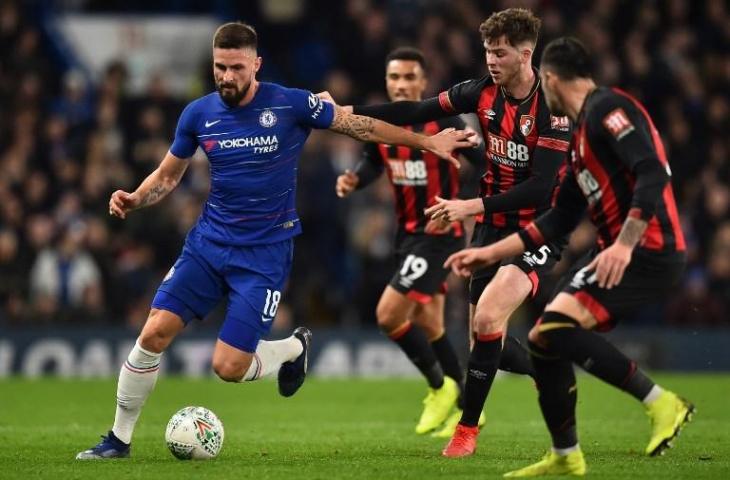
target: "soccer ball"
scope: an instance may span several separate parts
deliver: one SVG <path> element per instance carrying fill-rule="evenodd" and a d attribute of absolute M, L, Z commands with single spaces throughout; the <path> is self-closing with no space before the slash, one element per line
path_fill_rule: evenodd
<path fill-rule="evenodd" d="M 175 457 L 182 460 L 203 460 L 215 458 L 221 450 L 224 438 L 224 427 L 216 415 L 211 411 L 203 407 L 190 406 L 182 409 L 175 413 L 168 423 L 165 434 L 166 445 Z"/>

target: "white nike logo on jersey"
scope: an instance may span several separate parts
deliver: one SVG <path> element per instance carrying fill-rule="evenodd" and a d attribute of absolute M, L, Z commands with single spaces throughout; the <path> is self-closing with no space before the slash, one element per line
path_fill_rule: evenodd
<path fill-rule="evenodd" d="M 212 121 L 213 122 L 206 121 L 205 123 L 205 127 L 208 128 L 220 122 L 222 120 L 218 119 L 220 120 Z"/>
<path fill-rule="evenodd" d="M 273 319 L 273 317 L 269 317 L 261 316 L 261 318 L 262 322 L 267 323 L 272 321 Z"/>

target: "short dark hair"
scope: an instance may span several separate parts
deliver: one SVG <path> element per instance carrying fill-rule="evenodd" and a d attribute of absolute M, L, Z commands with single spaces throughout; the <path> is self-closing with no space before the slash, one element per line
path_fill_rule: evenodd
<path fill-rule="evenodd" d="M 257 50 L 257 34 L 255 30 L 252 26 L 242 22 L 230 22 L 220 26 L 214 34 L 213 43 L 213 48 L 233 49 L 251 48 Z"/>
<path fill-rule="evenodd" d="M 492 14 L 489 18 L 482 23 L 479 28 L 483 41 L 493 41 L 504 35 L 508 43 L 513 46 L 528 40 L 534 45 L 536 45 L 541 24 L 541 20 L 538 18 L 529 10 L 521 8 L 509 8 Z"/>
<path fill-rule="evenodd" d="M 390 61 L 397 60 L 406 60 L 418 62 L 422 69 L 426 72 L 427 68 L 425 57 L 421 50 L 411 47 L 398 47 L 390 52 L 387 56 L 385 62 L 386 68 Z"/>
<path fill-rule="evenodd" d="M 572 80 L 576 78 L 593 78 L 593 62 L 589 52 L 582 42 L 576 38 L 572 37 L 560 37 L 550 42 L 545 48 L 541 57 L 541 68 L 554 71 L 561 79 L 568 80 Z"/>

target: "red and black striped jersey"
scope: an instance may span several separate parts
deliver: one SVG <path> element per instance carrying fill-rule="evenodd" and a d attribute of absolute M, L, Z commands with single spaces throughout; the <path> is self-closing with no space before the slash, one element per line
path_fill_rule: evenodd
<path fill-rule="evenodd" d="M 477 220 L 496 227 L 515 231 L 527 225 L 550 207 L 561 175 L 565 168 L 565 153 L 569 149 L 570 123 L 566 117 L 551 116 L 540 87 L 539 73 L 535 69 L 535 83 L 528 96 L 518 100 L 507 95 L 503 88 L 495 84 L 489 75 L 457 84 L 438 96 L 443 111 L 454 113 L 477 113 L 485 143 L 486 171 L 481 183 L 481 196 L 485 197 L 485 214 Z M 551 182 L 553 193 L 518 205 L 512 201 L 500 203 L 499 208 L 489 209 L 489 198 L 505 193 L 534 176 L 537 172 L 551 177 L 543 180 Z"/>
<path fill-rule="evenodd" d="M 587 97 L 580 114 L 571 140 L 569 170 L 562 184 L 553 210 L 526 229 L 522 239 L 529 237 L 527 243 L 540 243 L 546 239 L 572 229 L 579 222 L 586 207 L 597 230 L 599 248 L 604 249 L 615 242 L 627 217 L 634 216 L 647 220 L 648 226 L 638 247 L 651 251 L 665 253 L 682 252 L 686 249 L 670 179 L 671 173 L 663 144 L 659 134 L 645 108 L 633 97 L 619 89 L 602 87 L 596 89 Z"/>
<path fill-rule="evenodd" d="M 406 147 L 383 144 L 366 144 L 363 153 L 363 161 L 379 173 L 385 170 L 394 192 L 396 215 L 399 228 L 409 234 L 425 234 L 429 218 L 424 214 L 424 210 L 436 203 L 435 196 L 448 199 L 455 198 L 459 192 L 459 180 L 458 171 L 454 165 L 430 152 L 417 150 Z M 457 116 L 405 127 L 407 130 L 431 136 L 448 127 L 462 129 L 466 126 Z M 459 237 L 463 235 L 463 225 L 459 222 L 454 222 L 448 234 Z"/>

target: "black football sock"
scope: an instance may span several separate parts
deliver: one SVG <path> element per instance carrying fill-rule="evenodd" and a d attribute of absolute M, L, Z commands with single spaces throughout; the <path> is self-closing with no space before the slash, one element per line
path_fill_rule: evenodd
<path fill-rule="evenodd" d="M 502 349 L 502 332 L 489 335 L 477 335 L 468 363 L 465 387 L 463 412 L 460 423 L 470 427 L 476 426 L 495 376 L 498 366 Z"/>
<path fill-rule="evenodd" d="M 576 426 L 575 410 L 577 398 L 577 384 L 571 360 L 554 356 L 554 352 L 548 349 L 544 350 L 530 341 L 529 345 L 531 359 L 533 363 L 535 374 L 534 378 L 539 392 L 538 399 L 543 416 L 551 436 L 554 448 L 567 448 L 575 446 L 578 442 Z"/>
<path fill-rule="evenodd" d="M 444 374 L 456 381 L 460 389 L 459 407 L 464 408 L 461 406 L 464 386 L 464 371 L 454 348 L 445 331 L 442 336 L 431 342 L 431 346 L 440 365 Z"/>
<path fill-rule="evenodd" d="M 441 367 L 438 362 L 435 354 L 424 334 L 417 328 L 413 328 L 412 322 L 407 322 L 389 334 L 389 338 L 395 342 L 424 376 L 431 388 L 437 389 L 443 386 L 444 378 L 444 374 Z"/>
<path fill-rule="evenodd" d="M 534 377 L 534 371 L 532 363 L 530 359 L 529 353 L 517 339 L 509 335 L 505 339 L 498 369 L 512 373 L 527 375 Z"/>
<path fill-rule="evenodd" d="M 633 361 L 628 358 L 604 338 L 597 333 L 580 328 L 571 318 L 556 312 L 546 312 L 543 316 L 543 327 L 549 323 L 573 323 L 575 327 L 547 329 L 540 334 L 549 345 L 549 349 L 564 358 L 569 359 L 590 373 L 642 401 L 651 390 L 655 383 L 641 371 Z"/>

